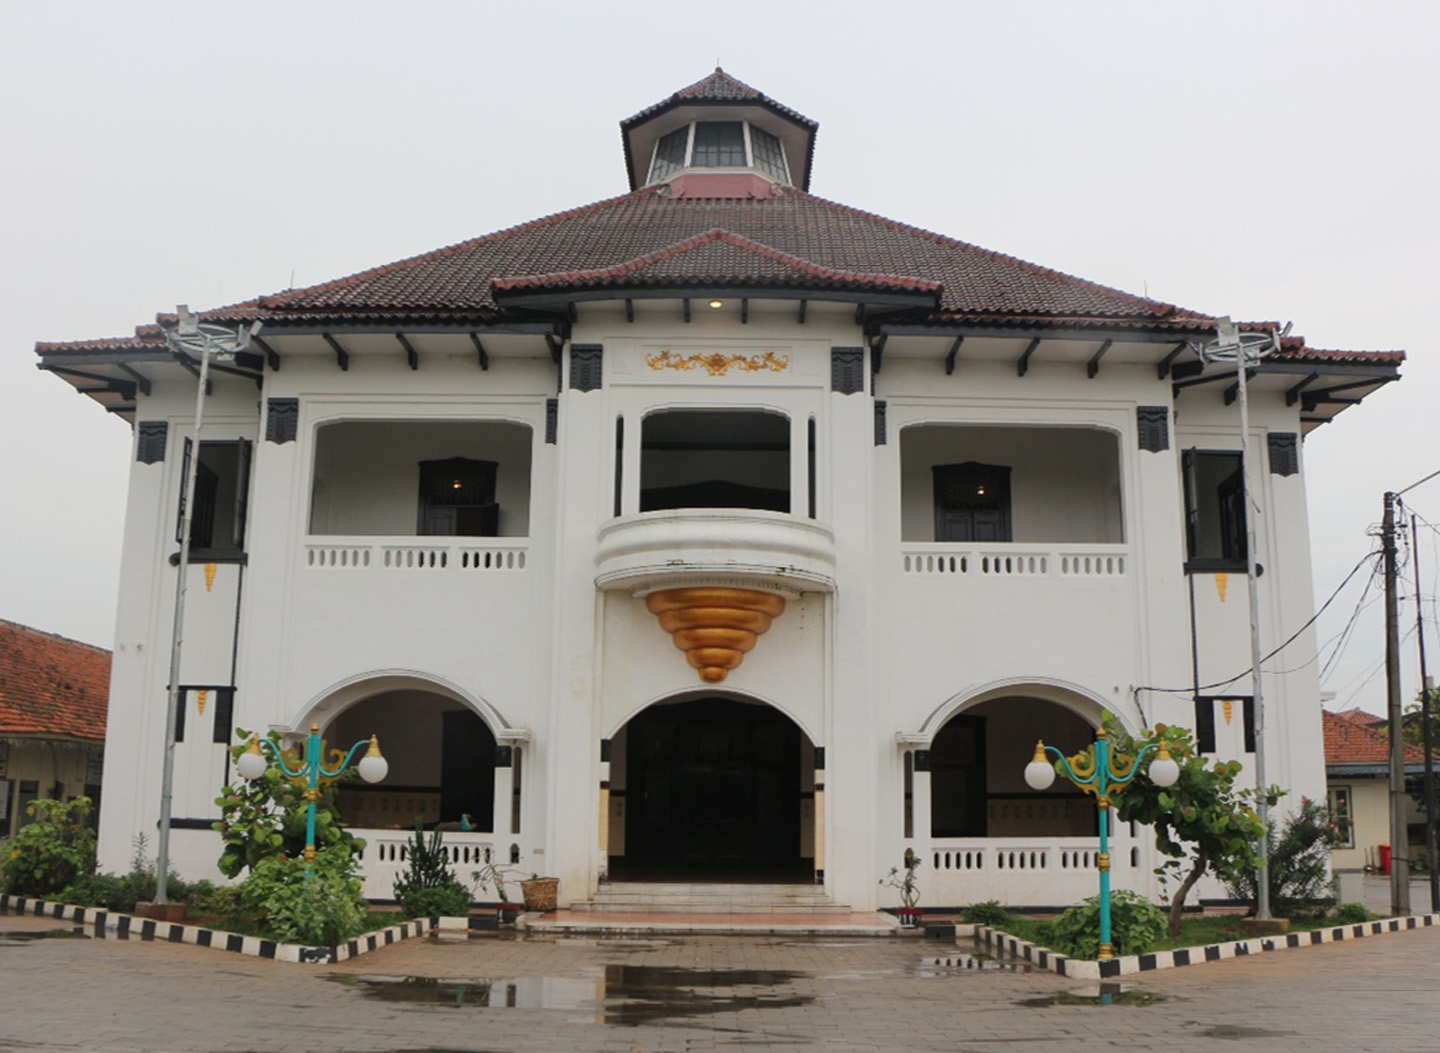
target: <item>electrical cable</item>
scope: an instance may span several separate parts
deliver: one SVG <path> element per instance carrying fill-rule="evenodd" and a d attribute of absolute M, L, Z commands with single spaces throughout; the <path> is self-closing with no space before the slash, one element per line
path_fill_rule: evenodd
<path fill-rule="evenodd" d="M 1312 626 L 1365 564 L 1381 553 L 1373 551 L 1361 558 L 1327 599 L 1304 624 L 1299 627 L 1291 636 L 1273 650 L 1261 658 L 1261 664 L 1276 656 Z M 1132 690 L 1138 706 L 1138 697 L 1140 692 L 1164 693 L 1189 696 L 1197 691 L 1195 687 L 1172 688 L 1168 687 L 1140 686 Z M 1198 685 L 1198 692 L 1225 687 L 1249 674 L 1251 670 L 1247 669 L 1227 679 L 1204 685 Z"/>

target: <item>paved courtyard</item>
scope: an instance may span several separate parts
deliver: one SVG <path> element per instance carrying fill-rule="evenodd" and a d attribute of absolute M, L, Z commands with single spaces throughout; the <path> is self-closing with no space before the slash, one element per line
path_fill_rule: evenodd
<path fill-rule="evenodd" d="M 67 927 L 53 920 L 0 915 L 0 1050 L 213 1051 L 591 1051 L 802 1050 L 1009 1051 L 1060 1047 L 1178 1050 L 1434 1050 L 1440 1047 L 1440 928 L 1149 974 L 1113 1004 L 1063 1004 L 1098 992 L 1076 981 L 967 956 L 968 945 L 916 939 L 787 939 L 775 937 L 697 937 L 645 940 L 475 938 L 455 943 L 408 941 L 332 968 L 288 965 L 181 945 L 41 936 Z"/>

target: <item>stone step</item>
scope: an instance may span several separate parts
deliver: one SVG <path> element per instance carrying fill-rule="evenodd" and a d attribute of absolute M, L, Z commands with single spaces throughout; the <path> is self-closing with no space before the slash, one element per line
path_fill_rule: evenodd
<path fill-rule="evenodd" d="M 685 883 L 614 882 L 600 886 L 592 900 L 572 903 L 569 909 L 580 912 L 675 912 L 729 914 L 799 913 L 810 914 L 847 914 L 852 911 L 850 905 L 836 904 L 819 886 L 794 884 Z"/>

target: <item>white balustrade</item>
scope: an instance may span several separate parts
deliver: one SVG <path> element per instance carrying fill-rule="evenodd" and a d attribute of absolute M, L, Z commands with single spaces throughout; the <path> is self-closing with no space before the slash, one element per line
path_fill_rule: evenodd
<path fill-rule="evenodd" d="M 370 899 L 393 899 L 395 879 L 408 871 L 410 854 L 415 836 L 414 831 L 364 829 L 354 829 L 352 833 L 366 841 L 366 848 L 358 855 L 363 879 L 363 894 Z M 442 836 L 442 850 L 456 878 L 466 885 L 472 885 L 471 873 L 493 859 L 493 835 L 485 833 L 444 832 Z"/>
<path fill-rule="evenodd" d="M 974 548 L 948 544 L 907 544 L 902 551 L 902 569 L 905 574 L 915 576 L 967 577 L 1084 577 L 1095 578 L 1124 576 L 1127 572 L 1128 548 L 1124 546 L 1050 546 L 1042 548 L 1022 545 L 989 546 Z"/>
<path fill-rule="evenodd" d="M 926 902 L 956 906 L 996 899 L 1003 904 L 1033 902 L 1061 907 L 1097 892 L 1099 852 L 1096 838 L 1055 837 L 947 839 L 931 841 L 923 857 L 923 892 Z M 1139 843 L 1124 834 L 1116 834 L 1111 843 L 1112 878 L 1117 888 L 1137 888 L 1137 884 L 1149 886 L 1150 876 L 1139 872 Z M 1095 875 L 1097 886 L 1075 885 L 1076 873 Z"/>
<path fill-rule="evenodd" d="M 528 564 L 528 544 L 500 543 L 482 545 L 421 541 L 397 543 L 360 543 L 353 539 L 326 539 L 307 543 L 304 550 L 304 567 L 317 569 L 361 571 L 372 570 L 422 571 L 524 571 Z"/>

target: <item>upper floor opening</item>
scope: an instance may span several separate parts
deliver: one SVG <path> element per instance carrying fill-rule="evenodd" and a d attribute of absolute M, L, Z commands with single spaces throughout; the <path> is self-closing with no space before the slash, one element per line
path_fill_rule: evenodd
<path fill-rule="evenodd" d="M 315 535 L 355 535 L 528 537 L 532 433 L 528 425 L 502 421 L 379 421 L 351 420 L 322 425 L 317 432 L 308 533 Z"/>
<path fill-rule="evenodd" d="M 775 182 L 790 184 L 791 180 L 783 144 L 779 138 L 753 122 L 742 120 L 693 121 L 664 135 L 656 141 L 648 172 L 647 184 L 663 182 L 685 169 L 723 169 L 748 168 L 756 170 Z"/>
<path fill-rule="evenodd" d="M 1003 543 L 1124 543 L 1125 536 L 1118 436 L 1100 428 L 930 424 L 907 427 L 901 433 L 901 539 L 912 542 Z"/>
<path fill-rule="evenodd" d="M 739 508 L 791 512 L 790 443 L 790 420 L 781 414 L 764 410 L 667 410 L 648 414 L 641 423 L 640 512 L 690 508 Z"/>

